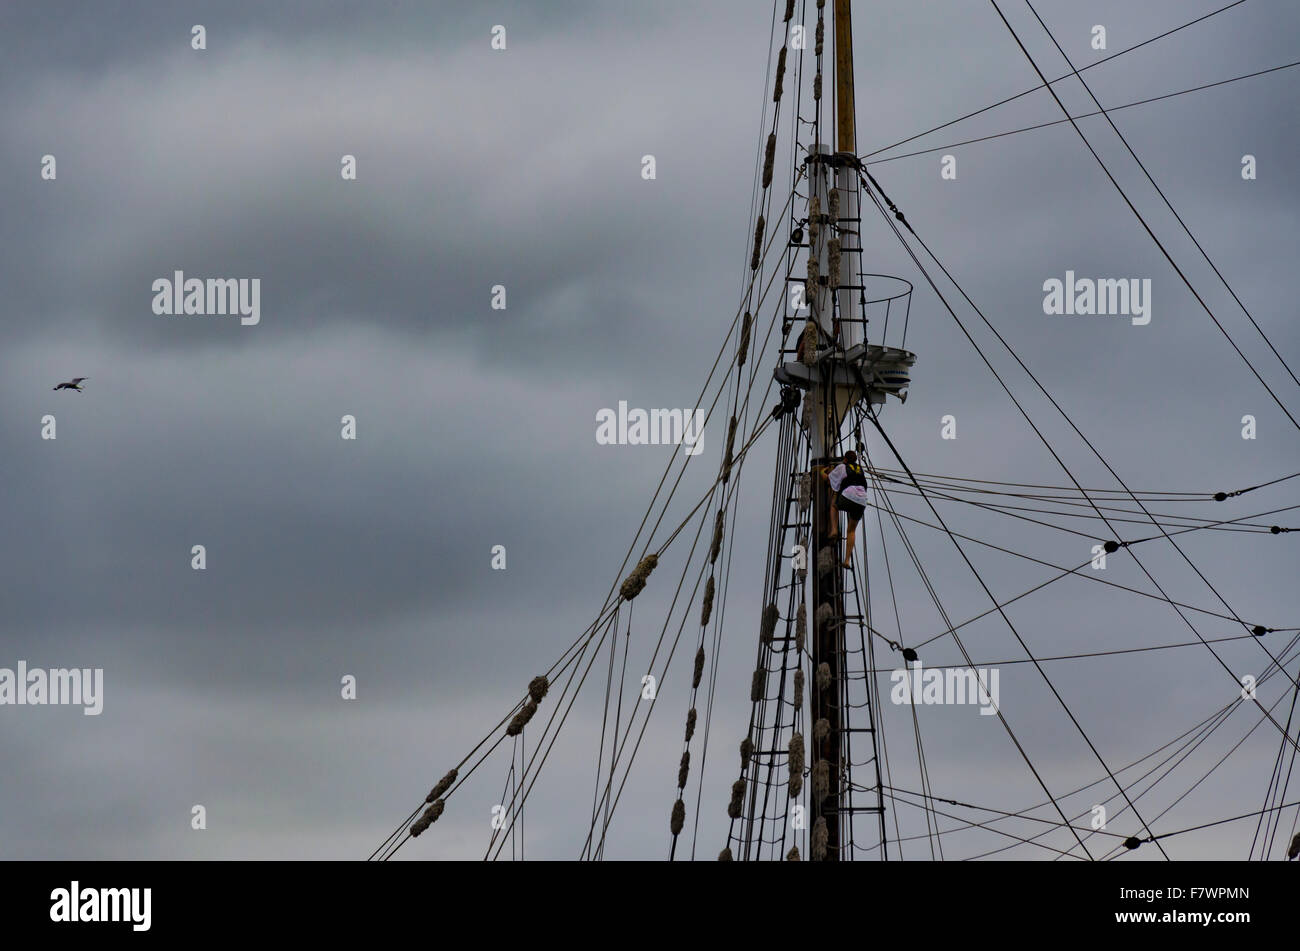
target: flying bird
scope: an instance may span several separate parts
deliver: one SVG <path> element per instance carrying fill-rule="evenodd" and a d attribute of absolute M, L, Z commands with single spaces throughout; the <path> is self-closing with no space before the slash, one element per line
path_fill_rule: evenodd
<path fill-rule="evenodd" d="M 61 383 L 54 387 L 53 390 L 69 389 L 81 392 L 82 390 L 81 383 L 88 378 L 84 377 L 77 377 L 68 382 Z"/>

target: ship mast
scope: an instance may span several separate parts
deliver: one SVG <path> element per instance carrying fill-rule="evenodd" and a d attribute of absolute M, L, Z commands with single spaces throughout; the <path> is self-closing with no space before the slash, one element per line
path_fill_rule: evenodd
<path fill-rule="evenodd" d="M 845 635 L 852 624 L 862 630 L 863 615 L 847 613 L 848 605 L 865 611 L 864 579 L 842 565 L 846 540 L 831 516 L 832 491 L 820 474 L 841 461 L 846 417 L 884 404 L 887 393 L 903 398 L 914 355 L 879 341 L 867 343 L 869 296 L 861 262 L 862 167 L 856 153 L 855 108 L 850 0 L 834 0 L 835 102 L 835 151 L 815 140 L 806 158 L 808 189 L 808 276 L 805 293 L 809 321 L 797 361 L 781 364 L 776 371 L 777 382 L 802 388 L 808 404 L 807 429 L 813 478 L 811 566 L 809 719 L 816 725 L 807 751 L 812 780 L 808 804 L 812 846 L 810 859 L 832 861 L 853 858 L 852 815 L 861 812 L 884 813 L 879 785 L 869 671 L 853 666 Z M 853 782 L 855 734 L 868 734 L 874 775 L 866 782 Z M 875 805 L 857 805 L 852 790 L 875 788 Z M 861 707 L 867 713 L 867 725 L 851 723 L 850 709 Z M 866 692 L 861 704 L 850 701 L 851 691 Z"/>
<path fill-rule="evenodd" d="M 842 773 L 846 764 L 840 698 L 843 694 L 845 630 L 844 575 L 840 556 L 843 540 L 830 537 L 832 491 L 822 479 L 815 477 L 815 501 L 813 515 L 814 552 L 818 553 L 812 589 L 814 627 L 812 664 L 814 672 L 829 668 L 829 680 L 814 675 L 810 695 L 812 720 L 825 719 L 830 727 L 823 737 L 810 743 L 810 764 L 815 776 L 821 762 L 825 762 L 829 780 L 827 798 L 810 797 L 810 820 L 825 820 L 826 846 L 824 861 L 839 860 L 841 848 Z M 834 0 L 834 27 L 837 155 L 821 154 L 813 170 L 814 181 L 825 181 L 833 174 L 841 217 L 859 217 L 847 199 L 857 194 L 852 177 L 856 172 L 855 128 L 850 0 Z M 833 367 L 823 365 L 832 372 L 824 383 L 811 389 L 815 467 L 835 464 L 840 427 L 852 396 L 835 385 Z M 832 293 L 841 297 L 841 314 L 851 313 L 850 291 L 827 287 L 828 294 L 810 289 L 810 297 L 826 309 L 817 315 L 822 330 L 834 340 Z M 844 265 L 856 262 L 856 254 L 841 254 L 841 284 L 857 284 L 856 274 L 843 273 Z M 857 340 L 849 340 L 850 324 L 839 325 L 846 344 L 861 342 L 862 328 L 854 323 Z M 829 257 L 826 239 L 808 252 Z M 831 273 L 828 260 L 818 269 L 821 274 Z M 821 207 L 823 215 L 829 203 L 824 192 Z M 838 228 L 840 221 L 826 223 Z"/>

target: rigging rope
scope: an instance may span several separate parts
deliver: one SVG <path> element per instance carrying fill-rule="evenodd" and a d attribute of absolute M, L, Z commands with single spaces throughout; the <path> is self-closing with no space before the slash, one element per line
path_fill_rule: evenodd
<path fill-rule="evenodd" d="M 1169 252 L 1092 145 L 1075 120 L 1071 118 L 1070 123 L 1109 180 L 1180 279 L 1266 391 L 1296 428 L 1300 430 L 1300 421 L 1295 418 L 1237 345 Z M 998 5 L 996 0 L 989 1 L 1036 73 L 1047 87 L 1049 93 L 1065 115 L 1069 117 L 1069 111 L 1047 81 L 1041 70 Z M 1077 70 L 1071 74 L 1077 76 Z"/>
<path fill-rule="evenodd" d="M 965 120 L 992 110 L 1073 76 L 1072 72 L 1057 77 L 1049 83 L 1045 83 L 1032 87 L 1012 96 L 889 145 L 868 153 L 863 158 L 870 158 Z M 1080 72 L 1091 69 L 1183 30 L 1242 4 L 1247 0 L 1235 0 L 1233 2 L 1149 39 L 1104 57 L 1082 68 Z"/>

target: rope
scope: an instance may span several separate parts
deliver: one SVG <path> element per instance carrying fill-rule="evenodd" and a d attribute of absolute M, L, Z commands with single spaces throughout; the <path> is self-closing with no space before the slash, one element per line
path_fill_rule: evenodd
<path fill-rule="evenodd" d="M 869 158 L 960 122 L 1021 98 L 1032 93 L 1073 76 L 1073 73 L 1066 73 L 1049 82 L 1032 87 L 1012 96 L 962 116 L 869 153 L 862 158 Z M 1135 45 L 1116 52 L 1082 68 L 1080 72 L 1086 71 L 1157 41 L 1240 5 L 1247 0 L 1234 0 L 1234 2 Z"/>
<path fill-rule="evenodd" d="M 1070 123 L 1105 174 L 1170 265 L 1204 310 L 1266 391 L 1296 428 L 1300 430 L 1300 422 L 1291 413 L 1231 337 L 1161 241 L 1092 145 L 1072 117 Z M 1069 112 L 1055 92 L 1047 82 L 1036 62 L 998 6 L 997 0 L 989 0 L 1036 73 L 1047 87 L 1049 93 L 1065 115 L 1069 117 Z M 1077 76 L 1077 70 L 1071 74 Z"/>

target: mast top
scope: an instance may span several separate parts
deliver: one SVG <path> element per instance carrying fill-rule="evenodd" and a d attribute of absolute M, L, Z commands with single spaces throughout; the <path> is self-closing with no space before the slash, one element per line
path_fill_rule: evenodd
<path fill-rule="evenodd" d="M 850 0 L 835 0 L 834 7 L 836 103 L 837 149 L 840 153 L 856 154 L 854 87 Z"/>

